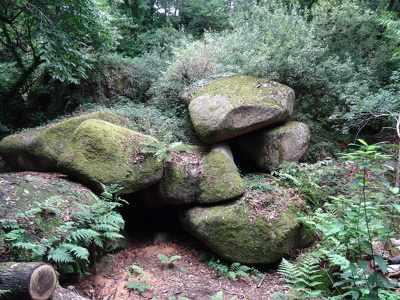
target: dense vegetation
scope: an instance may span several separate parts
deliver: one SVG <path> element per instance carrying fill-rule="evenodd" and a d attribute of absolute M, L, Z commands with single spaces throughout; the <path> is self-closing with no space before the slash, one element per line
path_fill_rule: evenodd
<path fill-rule="evenodd" d="M 296 91 L 295 119 L 311 125 L 313 140 L 309 155 L 303 159 L 306 164 L 283 166 L 274 173 L 283 184 L 288 182 L 302 190 L 315 211 L 314 215 L 302 219 L 321 235 L 321 244 L 304 260 L 309 269 L 300 271 L 288 263 L 282 266 L 283 275 L 298 274 L 292 281 L 298 297 L 352 297 L 356 299 L 398 299 L 389 292 L 377 269 L 367 274 L 365 255 L 374 260 L 383 271 L 386 265 L 371 246 L 377 236 L 389 237 L 396 223 L 372 225 L 371 220 L 381 216 L 397 214 L 399 193 L 396 178 L 385 179 L 379 174 L 377 182 L 371 183 L 369 173 L 383 157 L 376 147 L 363 141 L 360 149 L 347 155 L 345 161 L 361 162 L 353 185 L 359 193 L 347 192 L 346 197 L 329 198 L 344 191 L 333 190 L 333 186 L 343 187 L 333 175 L 344 170 L 344 161 L 316 162 L 326 153 L 339 159 L 337 153 L 358 135 L 366 134 L 365 139 L 385 128 L 393 137 L 400 134 L 393 129 L 399 125 L 400 103 L 398 96 L 400 85 L 400 31 L 399 22 L 400 4 L 398 0 L 219 0 L 51 0 L 1 0 L 0 5 L 0 137 L 22 128 L 40 125 L 61 116 L 103 107 L 130 117 L 134 129 L 153 135 L 166 145 L 176 142 L 199 143 L 191 128 L 181 93 L 187 87 L 220 76 L 235 74 L 257 76 L 284 83 Z M 327 228 L 333 218 L 337 219 L 336 228 Z M 325 266 L 326 276 L 315 266 Z M 341 235 L 342 239 L 333 238 L 332 231 Z M 337 282 L 320 282 L 329 277 Z M 332 247 L 337 249 L 336 253 L 326 252 Z"/>

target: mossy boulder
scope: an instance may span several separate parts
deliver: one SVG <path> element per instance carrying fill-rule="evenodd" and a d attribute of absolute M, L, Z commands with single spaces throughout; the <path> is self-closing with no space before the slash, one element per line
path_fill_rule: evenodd
<path fill-rule="evenodd" d="M 0 155 L 7 164 L 17 170 L 42 171 L 57 171 L 57 162 L 76 128 L 84 121 L 90 119 L 98 119 L 110 122 L 116 124 L 127 125 L 128 121 L 126 118 L 106 111 L 95 112 L 63 120 L 40 128 L 28 130 L 23 132 L 5 137 L 0 143 Z"/>
<path fill-rule="evenodd" d="M 77 127 L 62 154 L 58 162 L 58 168 L 64 173 L 83 182 L 88 186 L 99 192 L 103 191 L 103 185 L 107 185 L 116 184 L 122 187 L 121 194 L 128 194 L 145 188 L 154 184 L 160 180 L 163 170 L 163 163 L 155 159 L 153 155 L 144 153 L 140 150 L 146 144 L 155 144 L 157 143 L 153 138 L 120 126 L 104 121 L 96 119 L 84 121 Z"/>
<path fill-rule="evenodd" d="M 294 103 L 294 91 L 290 88 L 284 85 L 274 82 L 264 80 L 260 78 L 245 76 L 233 76 L 220 78 L 208 84 L 194 94 L 189 106 L 190 116 L 195 130 L 200 138 L 207 143 L 213 143 L 241 135 L 248 132 L 285 121 L 292 116 Z"/>
<path fill-rule="evenodd" d="M 255 132 L 237 138 L 238 143 L 237 144 L 241 154 L 247 160 L 254 164 L 258 169 L 267 170 L 272 167 L 276 167 L 283 162 L 292 162 L 297 161 L 307 152 L 310 142 L 310 130 L 307 124 L 299 122 L 291 121 L 276 127 Z"/>
<path fill-rule="evenodd" d="M 293 249 L 305 247 L 313 240 L 311 236 L 305 236 L 305 229 L 297 220 L 297 215 L 299 211 L 307 212 L 306 203 L 292 191 L 278 188 L 267 191 L 247 190 L 245 194 L 239 199 L 229 203 L 204 207 L 199 206 L 186 209 L 180 214 L 180 222 L 187 231 L 204 243 L 218 255 L 230 261 L 245 264 L 266 264 L 276 262 Z"/>
<path fill-rule="evenodd" d="M 57 173 L 45 173 L 25 172 L 23 173 L 0 173 L 0 219 L 15 219 L 16 214 L 28 212 L 31 209 L 39 208 L 44 209 L 49 208 L 47 212 L 36 214 L 34 218 L 28 218 L 26 224 L 30 231 L 37 235 L 50 235 L 54 228 L 65 222 L 70 221 L 74 214 L 82 209 L 81 205 L 90 206 L 100 199 L 89 189 L 67 179 L 65 175 Z M 61 212 L 58 214 L 50 211 L 52 207 Z"/>
<path fill-rule="evenodd" d="M 201 203 L 205 204 L 223 202 L 240 196 L 244 193 L 243 182 L 237 169 L 236 165 L 232 162 L 229 148 L 223 148 L 226 150 L 221 152 L 221 146 L 214 147 L 209 150 L 198 147 L 192 147 L 187 149 L 187 151 L 175 152 L 172 161 L 166 165 L 163 177 L 160 182 L 160 194 L 163 200 L 169 204 L 178 205 L 193 203 Z"/>

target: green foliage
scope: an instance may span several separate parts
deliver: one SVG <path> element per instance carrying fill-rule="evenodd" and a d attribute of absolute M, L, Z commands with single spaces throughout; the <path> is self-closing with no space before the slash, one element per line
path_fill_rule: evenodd
<path fill-rule="evenodd" d="M 329 196 L 338 194 L 339 193 L 346 193 L 347 188 L 345 188 L 346 182 L 346 178 L 338 175 L 345 174 L 346 170 L 341 165 L 330 159 L 326 159 L 313 164 L 287 162 L 282 164 L 274 170 L 272 170 L 271 175 L 275 176 L 280 184 L 298 190 L 314 209 L 318 208 L 320 204 L 329 200 Z"/>
<path fill-rule="evenodd" d="M 173 262 L 178 259 L 182 259 L 182 257 L 178 255 L 173 255 L 175 256 L 168 257 L 160 253 L 157 256 L 163 265 L 168 266 L 170 268 L 174 267 L 173 266 Z"/>
<path fill-rule="evenodd" d="M 120 103 L 112 108 L 97 107 L 103 109 L 125 116 L 131 120 L 130 129 L 149 135 L 157 139 L 162 144 L 166 146 L 175 142 L 181 142 L 187 144 L 199 144 L 198 139 L 191 125 L 188 115 L 181 115 L 178 113 L 175 114 L 171 111 L 164 111 L 155 107 L 137 103 Z"/>
<path fill-rule="evenodd" d="M 289 262 L 283 258 L 278 270 L 278 273 L 284 276 L 286 281 L 292 285 L 287 285 L 287 287 L 291 288 L 288 298 L 295 299 L 307 299 L 321 297 L 318 299 L 322 299 L 322 291 L 327 289 L 323 287 L 323 275 L 321 274 L 320 259 L 317 254 L 317 251 L 306 255 L 295 265 Z"/>
<path fill-rule="evenodd" d="M 10 293 L 13 291 L 9 290 L 0 290 L 0 296 L 7 295 L 5 294 Z"/>
<path fill-rule="evenodd" d="M 321 264 L 327 265 L 329 270 L 327 274 L 331 282 L 331 288 L 329 292 L 318 284 L 304 287 L 316 292 L 321 292 L 323 296 L 329 296 L 333 299 L 342 299 L 347 296 L 356 299 L 375 299 L 394 296 L 393 287 L 380 275 L 387 272 L 387 263 L 381 253 L 377 253 L 373 245 L 377 242 L 386 243 L 393 234 L 393 218 L 398 218 L 399 214 L 398 210 L 399 192 L 398 188 L 392 188 L 382 175 L 384 167 L 391 169 L 383 163 L 389 156 L 379 152 L 383 144 L 368 145 L 364 140 L 359 140 L 360 144 L 356 150 L 343 155 L 349 165 L 356 171 L 354 180 L 349 184 L 354 190 L 346 195 L 341 195 L 334 197 L 322 207 L 317 209 L 311 216 L 301 217 L 299 219 L 313 230 L 319 233 L 321 240 L 316 247 L 318 251 L 308 255 L 317 253 Z M 296 275 L 305 273 L 311 275 L 318 275 L 315 279 L 319 281 L 321 277 L 313 270 L 312 264 L 308 262 L 310 270 L 304 269 L 298 274 L 294 269 L 296 267 L 283 262 L 281 267 L 285 275 L 295 274 L 288 281 L 294 284 L 294 289 L 304 288 Z M 372 270 L 367 266 L 372 265 Z"/>
<path fill-rule="evenodd" d="M 234 280 L 238 277 L 249 277 L 249 274 L 252 274 L 260 278 L 261 274 L 257 269 L 243 265 L 237 262 L 231 263 L 231 265 L 224 263 L 217 259 L 213 255 L 203 254 L 198 260 L 202 262 L 212 268 L 218 272 L 219 277 L 227 276 L 230 280 Z"/>
<path fill-rule="evenodd" d="M 113 243 L 123 236 L 118 233 L 124 226 L 124 221 L 119 213 L 114 210 L 121 205 L 117 196 L 111 196 L 111 200 L 107 195 L 112 195 L 112 191 L 116 191 L 114 186 L 109 191 L 106 187 L 104 197 L 91 204 L 77 204 L 78 210 L 66 220 L 64 213 L 57 208 L 58 197 L 50 197 L 44 203 L 39 202 L 35 203 L 36 207 L 17 215 L 15 219 L 1 219 L 0 223 L 3 229 L 0 233 L 0 242 L 4 243 L 9 249 L 11 261 L 47 261 L 55 265 L 56 269 L 63 276 L 67 274 L 75 274 L 82 276 L 96 261 L 103 253 L 113 247 Z M 28 225 L 34 220 L 39 224 L 40 232 Z M 52 223 L 57 217 L 64 221 L 60 223 Z"/>
<path fill-rule="evenodd" d="M 184 40 L 184 42 L 174 49 L 174 59 L 166 72 L 167 79 L 172 80 L 180 81 L 188 84 L 208 77 L 220 73 L 221 67 L 217 60 L 217 53 L 221 51 L 220 45 L 218 44 L 218 40 L 213 39 L 210 35 L 206 35 L 204 39 L 202 40 L 193 41 L 189 39 Z"/>
<path fill-rule="evenodd" d="M 145 292 L 151 290 L 152 288 L 147 282 L 147 280 L 151 278 L 151 275 L 147 274 L 146 273 L 141 267 L 134 265 L 132 265 L 126 269 L 129 278 L 128 282 L 126 282 L 125 286 L 126 288 L 134 291 Z"/>
<path fill-rule="evenodd" d="M 144 153 L 149 153 L 153 154 L 156 159 L 160 162 L 162 161 L 171 162 L 173 158 L 172 153 L 174 151 L 185 151 L 178 148 L 184 145 L 180 142 L 175 142 L 169 145 L 163 145 L 159 143 L 146 142 L 141 144 L 142 147 L 141 150 Z"/>

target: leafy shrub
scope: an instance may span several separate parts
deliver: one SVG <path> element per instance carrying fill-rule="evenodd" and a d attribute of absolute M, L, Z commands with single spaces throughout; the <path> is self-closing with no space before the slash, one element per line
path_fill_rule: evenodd
<path fill-rule="evenodd" d="M 318 255 L 320 262 L 328 266 L 327 272 L 331 285 L 329 292 L 325 290 L 326 285 L 314 284 L 313 279 L 320 281 L 321 277 L 313 266 L 317 263 L 306 263 L 306 268 L 299 262 L 297 267 L 289 264 L 284 260 L 281 265 L 281 271 L 284 275 L 289 276 L 288 282 L 294 284 L 293 289 L 301 295 L 306 296 L 310 294 L 319 293 L 323 296 L 330 296 L 330 299 L 342 299 L 349 296 L 355 299 L 376 299 L 394 296 L 393 287 L 380 275 L 387 272 L 387 263 L 381 253 L 377 252 L 374 247 L 375 242 L 386 243 L 392 235 L 393 231 L 391 219 L 399 216 L 400 207 L 398 203 L 400 194 L 398 188 L 392 188 L 382 175 L 384 165 L 381 160 L 387 160 L 389 156 L 379 152 L 380 144 L 368 145 L 364 140 L 359 140 L 361 144 L 356 151 L 344 154 L 344 158 L 351 164 L 356 167 L 355 177 L 350 186 L 356 190 L 346 195 L 341 195 L 334 197 L 321 208 L 317 209 L 312 216 L 300 217 L 301 221 L 320 234 L 321 240 L 316 246 L 317 251 L 308 255 Z M 313 281 L 303 281 L 308 277 Z"/>
<path fill-rule="evenodd" d="M 329 197 L 343 193 L 348 194 L 347 179 L 344 175 L 347 172 L 340 163 L 338 163 L 330 159 L 327 159 L 313 164 L 303 163 L 286 162 L 282 164 L 274 170 L 272 170 L 271 175 L 275 176 L 280 184 L 298 190 L 313 208 L 315 209 L 324 203 L 329 201 Z"/>
<path fill-rule="evenodd" d="M 216 37 L 222 49 L 219 53 L 218 60 L 224 66 L 224 70 L 246 75 L 257 76 L 289 85 L 295 90 L 297 99 L 297 109 L 313 119 L 322 121 L 329 116 L 332 109 L 337 105 L 343 103 L 339 96 L 345 91 L 345 84 L 355 77 L 354 66 L 350 61 L 341 62 L 336 55 L 327 55 L 326 46 L 318 39 L 315 27 L 308 21 L 308 14 L 295 5 L 287 7 L 279 1 L 260 1 L 260 5 L 253 5 L 250 9 L 243 11 L 239 10 L 232 18 L 232 31 L 226 32 Z"/>
<path fill-rule="evenodd" d="M 187 83 L 191 83 L 212 75 L 218 74 L 220 72 L 221 68 L 217 60 L 217 54 L 221 49 L 216 40 L 207 34 L 203 40 L 197 40 L 193 41 L 189 39 L 187 40 L 181 45 L 174 50 L 174 60 L 169 67 L 166 73 L 167 78 L 171 80 L 175 80 Z"/>

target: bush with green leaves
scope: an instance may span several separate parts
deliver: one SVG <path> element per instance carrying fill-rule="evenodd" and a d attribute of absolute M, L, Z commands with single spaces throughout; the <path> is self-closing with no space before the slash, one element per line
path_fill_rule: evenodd
<path fill-rule="evenodd" d="M 346 178 L 347 177 L 339 175 L 344 175 L 347 171 L 340 163 L 331 159 L 326 159 L 313 164 L 305 163 L 285 162 L 270 172 L 275 177 L 279 184 L 298 190 L 307 201 L 313 209 L 319 208 L 320 204 L 328 201 L 330 196 L 336 195 L 344 193 L 348 194 L 348 188 Z"/>
<path fill-rule="evenodd" d="M 106 189 L 105 193 L 93 203 L 88 204 L 76 203 L 77 208 L 75 212 L 68 217 L 65 213 L 57 208 L 57 202 L 61 200 L 56 196 L 50 197 L 44 202 L 37 202 L 26 212 L 17 214 L 15 219 L 1 219 L 0 224 L 3 229 L 0 233 L 0 243 L 8 247 L 11 261 L 44 261 L 54 264 L 56 269 L 62 276 L 66 274 L 75 274 L 81 276 L 87 272 L 96 262 L 104 252 L 112 248 L 114 243 L 123 236 L 118 232 L 123 228 L 125 223 L 122 216 L 114 210 L 121 205 L 120 200 L 112 191 Z M 40 227 L 30 226 L 33 218 Z"/>
<path fill-rule="evenodd" d="M 343 155 L 349 165 L 356 167 L 355 179 L 349 184 L 355 191 L 350 194 L 333 197 L 311 215 L 300 217 L 300 221 L 307 225 L 310 229 L 318 233 L 321 239 L 315 247 L 315 252 L 307 255 L 318 255 L 319 261 L 318 265 L 323 264 L 327 270 L 325 275 L 320 273 L 321 269 L 312 267 L 318 263 L 306 263 L 306 267 L 300 262 L 295 266 L 283 260 L 280 268 L 281 272 L 287 277 L 287 281 L 293 284 L 293 291 L 296 297 L 304 297 L 318 293 L 333 300 L 349 297 L 353 299 L 388 299 L 395 296 L 394 286 L 388 283 L 381 275 L 387 272 L 387 263 L 383 254 L 375 250 L 374 243 L 380 243 L 385 244 L 394 233 L 393 220 L 400 218 L 400 197 L 399 188 L 393 188 L 383 175 L 385 168 L 391 169 L 382 162 L 390 157 L 380 151 L 381 143 L 370 145 L 359 139 L 360 144 L 352 145 L 358 147 L 355 151 Z M 314 280 L 320 283 L 322 278 L 329 279 L 329 284 L 315 284 Z M 329 291 L 325 290 L 327 286 L 331 287 Z"/>

